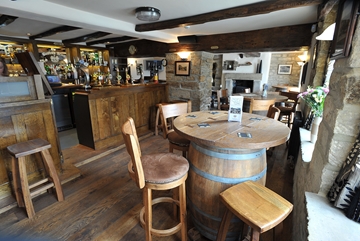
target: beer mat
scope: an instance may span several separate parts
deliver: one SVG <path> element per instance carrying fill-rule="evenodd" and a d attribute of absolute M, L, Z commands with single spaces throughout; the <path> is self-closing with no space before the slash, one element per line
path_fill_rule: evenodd
<path fill-rule="evenodd" d="M 238 134 L 238 137 L 243 138 L 252 138 L 252 137 L 251 133 L 240 132 L 236 134 Z"/>
<path fill-rule="evenodd" d="M 253 117 L 248 120 L 258 121 L 262 120 L 262 118 L 254 117 Z"/>
<path fill-rule="evenodd" d="M 208 112 L 213 115 L 220 113 L 216 111 L 210 111 L 212 112 Z"/>
<path fill-rule="evenodd" d="M 196 118 L 196 116 L 194 115 L 188 115 L 185 117 L 190 118 Z"/>
<path fill-rule="evenodd" d="M 207 123 L 198 123 L 198 126 L 202 128 L 209 127 L 211 126 Z"/>

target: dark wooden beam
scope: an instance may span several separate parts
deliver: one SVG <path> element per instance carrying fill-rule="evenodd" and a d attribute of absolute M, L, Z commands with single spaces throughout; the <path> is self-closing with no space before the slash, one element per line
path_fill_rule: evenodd
<path fill-rule="evenodd" d="M 74 30 L 79 29 L 81 28 L 77 27 L 69 26 L 64 25 L 66 26 L 62 26 L 51 29 L 46 31 L 29 37 L 29 39 L 34 39 L 41 38 L 54 35 L 60 33 Z"/>
<path fill-rule="evenodd" d="M 114 49 L 114 56 L 117 57 L 129 57 L 133 58 L 140 57 L 155 57 L 153 56 L 161 57 L 165 57 L 165 55 L 168 51 L 169 47 L 168 48 L 168 44 L 154 41 L 146 40 L 138 40 L 136 41 L 131 41 L 117 44 L 113 45 Z M 129 49 L 130 45 L 134 45 L 136 49 L 136 53 L 132 56 L 129 52 Z"/>
<path fill-rule="evenodd" d="M 258 3 L 241 6 L 212 12 L 203 14 L 170 20 L 151 23 L 145 24 L 140 24 L 136 25 L 135 30 L 139 32 L 150 31 L 175 28 L 187 26 L 206 23 L 206 22 L 217 21 L 232 18 L 246 17 L 251 16 L 268 13 L 285 9 L 307 6 L 318 5 L 323 3 L 323 0 L 275 0 L 271 1 L 265 1 Z"/>
<path fill-rule="evenodd" d="M 246 52 L 260 52 L 283 51 L 298 51 L 308 49 L 311 44 L 312 35 L 311 30 L 312 23 L 308 24 L 289 26 L 265 29 L 253 31 L 203 36 L 197 36 L 197 44 L 183 44 L 175 43 L 167 44 L 154 41 L 143 40 L 133 41 L 113 45 L 114 49 L 114 56 L 119 57 L 138 57 L 161 56 L 165 56 L 166 53 L 186 51 L 203 51 L 215 53 Z M 133 45 L 137 48 L 136 55 L 130 55 L 128 50 L 130 45 Z"/>
<path fill-rule="evenodd" d="M 311 28 L 312 24 L 305 24 L 301 25 L 298 25 L 265 29 L 252 31 L 234 33 L 203 36 L 197 36 L 197 44 L 183 44 L 175 43 L 169 44 L 168 52 L 191 51 L 204 51 L 217 53 L 224 52 L 252 52 L 259 51 L 257 52 L 278 51 L 291 51 L 302 50 L 310 46 L 312 37 Z"/>
<path fill-rule="evenodd" d="M 110 34 L 111 33 L 101 32 L 99 31 L 94 33 L 75 38 L 62 40 L 62 43 L 66 44 L 71 43 L 85 42 L 91 40 L 106 36 Z"/>
<path fill-rule="evenodd" d="M 119 42 L 130 40 L 132 40 L 136 39 L 135 37 L 125 36 L 121 36 L 123 37 L 118 37 L 103 39 L 92 41 L 86 42 L 86 45 L 91 46 L 91 45 L 100 44 L 107 44 Z"/>

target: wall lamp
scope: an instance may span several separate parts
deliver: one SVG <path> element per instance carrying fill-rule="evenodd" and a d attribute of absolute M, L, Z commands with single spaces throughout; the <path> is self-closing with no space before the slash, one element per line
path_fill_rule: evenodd
<path fill-rule="evenodd" d="M 182 60 L 187 60 L 190 54 L 190 52 L 179 52 L 177 53 L 178 55 L 181 59 Z"/>
<path fill-rule="evenodd" d="M 336 23 L 334 23 L 332 24 L 325 29 L 322 34 L 316 37 L 317 40 L 326 40 L 328 41 L 333 40 L 334 33 L 335 31 Z"/>
<path fill-rule="evenodd" d="M 306 50 L 303 54 L 298 56 L 298 58 L 302 61 L 297 62 L 298 64 L 298 65 L 302 66 L 306 63 L 307 57 L 307 52 Z"/>

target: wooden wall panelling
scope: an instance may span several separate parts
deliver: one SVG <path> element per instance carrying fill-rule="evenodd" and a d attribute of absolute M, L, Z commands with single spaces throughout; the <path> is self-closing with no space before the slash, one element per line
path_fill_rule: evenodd
<path fill-rule="evenodd" d="M 45 99 L 43 100 L 38 100 L 19 102 L 0 104 L 0 123 L 1 127 L 0 134 L 0 198 L 10 195 L 10 188 L 8 175 L 11 170 L 11 158 L 6 149 L 10 145 L 15 144 L 15 143 L 37 138 L 42 138 L 48 140 L 52 146 L 50 150 L 51 155 L 54 159 L 54 163 L 58 173 L 62 173 L 60 151 L 55 123 L 50 99 Z M 41 179 L 43 166 L 39 155 L 37 156 L 33 155 L 27 159 L 27 171 L 30 181 Z"/>

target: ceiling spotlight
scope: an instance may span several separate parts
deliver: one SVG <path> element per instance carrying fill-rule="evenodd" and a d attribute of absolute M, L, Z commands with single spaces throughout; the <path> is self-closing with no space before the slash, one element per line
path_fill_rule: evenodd
<path fill-rule="evenodd" d="M 136 15 L 136 18 L 142 21 L 156 21 L 160 19 L 161 13 L 159 9 L 152 7 L 138 7 L 140 8 L 136 8 L 135 13 L 136 11 L 135 17 Z"/>

